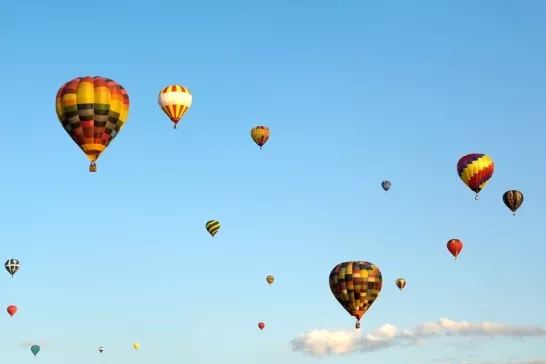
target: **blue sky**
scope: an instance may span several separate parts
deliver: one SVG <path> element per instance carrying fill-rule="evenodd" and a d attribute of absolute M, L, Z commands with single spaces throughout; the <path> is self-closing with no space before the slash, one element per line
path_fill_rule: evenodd
<path fill-rule="evenodd" d="M 6 54 L 2 71 L 3 185 L 0 238 L 4 258 L 18 258 L 23 266 L 14 279 L 0 279 L 1 303 L 20 307 L 16 317 L 1 317 L 0 350 L 6 363 L 35 363 L 26 342 L 43 342 L 40 363 L 178 363 L 182 362 L 307 363 L 317 359 L 292 350 L 289 342 L 310 329 L 352 330 L 354 322 L 330 295 L 327 275 L 339 261 L 368 260 L 379 266 L 386 282 L 380 297 L 362 321 L 364 333 L 388 323 L 407 329 L 445 317 L 452 320 L 546 327 L 544 281 L 544 219 L 546 84 L 546 3 L 540 0 L 506 1 L 329 1 L 131 2 L 130 7 L 119 1 L 75 2 L 18 0 L 4 7 L 0 29 Z M 64 82 L 88 74 L 112 78 L 128 89 L 132 108 L 125 128 L 98 161 L 99 173 L 89 174 L 87 160 L 59 125 L 54 108 L 55 93 Z M 358 358 L 384 364 L 466 360 L 499 361 L 546 357 L 543 338 L 509 338 L 487 340 L 449 339 L 478 346 L 461 350 L 440 337 L 424 344 L 331 358 L 333 364 L 343 364 Z M 477 203 L 455 173 L 458 157 L 471 152 L 488 153 L 496 163 L 496 172 Z M 158 90 L 174 82 L 190 88 L 194 103 L 176 131 L 157 105 Z M 500 200 L 506 189 L 520 189 L 526 200 L 515 218 Z M 271 127 L 271 139 L 261 152 L 250 140 L 249 129 L 260 123 Z M 457 263 L 448 253 L 444 243 L 455 236 L 466 243 Z M 218 219 L 223 227 L 213 240 L 203 227 L 207 220 Z M 400 275 L 409 283 L 401 294 L 393 284 Z M 379 185 L 386 178 L 394 185 L 387 195 Z M 269 273 L 277 277 L 271 288 L 264 281 Z M 138 353 L 131 348 L 136 340 L 143 345 Z M 268 325 L 262 333 L 256 327 L 260 320 Z M 95 349 L 105 346 L 103 357 Z"/>

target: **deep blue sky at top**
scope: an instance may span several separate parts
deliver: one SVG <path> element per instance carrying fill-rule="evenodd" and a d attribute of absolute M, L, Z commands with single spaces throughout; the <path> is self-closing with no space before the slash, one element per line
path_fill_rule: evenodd
<path fill-rule="evenodd" d="M 25 364 L 34 360 L 22 341 L 48 341 L 39 355 L 40 363 L 97 363 L 97 346 L 106 346 L 103 363 L 192 362 L 302 362 L 308 360 L 288 350 L 287 343 L 301 332 L 313 328 L 351 328 L 354 322 L 331 297 L 327 282 L 329 270 L 343 260 L 368 260 L 380 266 L 386 283 L 381 296 L 362 322 L 366 331 L 388 322 L 404 328 L 445 316 L 459 320 L 545 325 L 544 248 L 546 75 L 546 2 L 540 1 L 283 1 L 105 1 L 83 2 L 26 0 L 4 4 L 0 19 L 2 50 L 0 101 L 2 174 L 0 256 L 19 258 L 24 266 L 13 281 L 5 277 L 0 284 L 0 304 L 20 306 L 16 318 L 2 317 L 0 348 L 5 362 Z M 89 174 L 87 159 L 63 131 L 55 115 L 54 98 L 58 88 L 73 77 L 98 74 L 116 80 L 128 90 L 132 108 L 125 128 L 98 161 L 99 173 Z M 470 152 L 488 153 L 496 163 L 496 172 L 478 203 L 456 175 L 457 158 Z M 157 105 L 158 90 L 173 82 L 189 87 L 195 101 L 176 131 Z M 498 343 L 487 356 L 545 354 L 538 345 Z M 515 187 L 525 193 L 525 203 L 515 219 L 501 203 L 502 192 Z M 260 123 L 271 127 L 271 139 L 261 152 L 250 140 L 249 129 Z M 404 359 L 425 362 L 445 349 L 429 347 L 404 352 Z M 465 249 L 455 264 L 444 243 L 454 236 L 465 241 Z M 391 364 L 400 359 L 390 351 L 368 355 L 373 362 Z M 217 218 L 223 226 L 213 241 L 204 230 L 205 221 Z M 401 297 L 392 282 L 401 275 L 409 281 Z M 392 190 L 386 195 L 379 186 L 383 178 L 393 181 Z M 278 280 L 271 289 L 264 283 L 267 274 L 274 274 Z M 142 342 L 141 352 L 131 353 L 134 341 Z M 269 325 L 262 333 L 256 329 L 258 320 Z"/>

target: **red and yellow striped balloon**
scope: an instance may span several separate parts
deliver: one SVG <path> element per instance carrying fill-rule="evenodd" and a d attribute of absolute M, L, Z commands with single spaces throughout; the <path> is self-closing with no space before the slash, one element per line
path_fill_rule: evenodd
<path fill-rule="evenodd" d="M 192 102 L 192 95 L 188 89 L 183 86 L 177 85 L 170 85 L 161 90 L 158 96 L 158 103 L 161 108 L 174 124 L 174 128 L 176 129 L 178 123 L 191 106 Z"/>
<path fill-rule="evenodd" d="M 485 186 L 491 178 L 494 172 L 494 164 L 491 158 L 484 154 L 474 153 L 463 156 L 457 163 L 457 171 L 460 178 L 470 189 L 476 193 L 475 198 L 477 201 L 479 198 L 479 193 Z"/>

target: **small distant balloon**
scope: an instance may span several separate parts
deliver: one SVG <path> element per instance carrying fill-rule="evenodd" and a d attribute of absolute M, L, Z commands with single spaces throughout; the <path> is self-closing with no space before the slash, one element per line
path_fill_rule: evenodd
<path fill-rule="evenodd" d="M 7 307 L 7 311 L 10 316 L 13 317 L 17 312 L 18 308 L 14 305 L 11 305 Z"/>
<path fill-rule="evenodd" d="M 141 345 L 139 344 L 141 343 L 136 342 L 138 343 L 134 343 L 133 346 L 135 350 L 139 350 Z"/>
<path fill-rule="evenodd" d="M 382 188 L 386 191 L 384 192 L 388 192 L 388 191 L 391 187 L 391 182 L 387 180 L 386 180 L 381 183 Z"/>
<path fill-rule="evenodd" d="M 40 346 L 38 345 L 32 345 L 30 349 L 33 355 L 36 356 L 40 351 Z"/>
<path fill-rule="evenodd" d="M 457 239 L 452 239 L 447 242 L 447 248 L 450 253 L 457 259 L 458 255 L 459 255 L 463 248 L 463 243 L 461 240 Z"/>
<path fill-rule="evenodd" d="M 261 322 L 258 323 L 258 327 L 261 331 L 262 330 L 265 328 L 265 323 Z"/>
<path fill-rule="evenodd" d="M 11 276 L 13 279 L 14 274 L 19 270 L 21 266 L 20 262 L 16 259 L 8 259 L 5 263 L 5 268 L 6 270 Z"/>
<path fill-rule="evenodd" d="M 98 349 L 99 352 L 102 353 L 103 353 L 104 349 L 103 345 L 102 347 L 101 345 Z"/>
<path fill-rule="evenodd" d="M 256 144 L 262 149 L 262 148 L 268 140 L 270 136 L 270 131 L 268 127 L 264 126 L 257 126 L 251 129 L 251 137 Z"/>
<path fill-rule="evenodd" d="M 406 284 L 406 280 L 402 278 L 398 278 L 400 279 L 397 279 L 395 283 L 398 288 L 402 291 L 405 288 Z"/>
<path fill-rule="evenodd" d="M 220 228 L 220 224 L 218 221 L 214 220 L 211 220 L 206 223 L 206 229 L 211 236 L 214 237 L 219 230 Z"/>
<path fill-rule="evenodd" d="M 519 209 L 522 204 L 524 199 L 524 195 L 520 191 L 516 190 L 508 190 L 510 191 L 506 191 L 503 195 L 503 201 L 506 206 L 512 211 L 514 216 L 516 215 L 516 211 Z"/>
<path fill-rule="evenodd" d="M 266 278 L 266 282 L 270 285 L 272 285 L 275 280 L 275 277 L 271 275 L 268 275 Z"/>

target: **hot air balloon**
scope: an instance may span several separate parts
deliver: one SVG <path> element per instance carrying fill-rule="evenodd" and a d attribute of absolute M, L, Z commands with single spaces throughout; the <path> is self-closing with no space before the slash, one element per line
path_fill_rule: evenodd
<path fill-rule="evenodd" d="M 266 278 L 266 282 L 270 285 L 272 285 L 275 279 L 274 276 L 270 275 L 269 274 Z"/>
<path fill-rule="evenodd" d="M 473 153 L 464 156 L 457 162 L 457 171 L 460 178 L 470 189 L 476 193 L 475 198 L 477 201 L 479 198 L 479 193 L 486 185 L 494 173 L 494 164 L 491 158 L 484 154 Z"/>
<path fill-rule="evenodd" d="M 90 161 L 89 172 L 97 172 L 96 161 L 122 129 L 127 119 L 129 111 L 129 98 L 125 89 L 113 80 L 97 76 L 95 77 L 88 76 L 76 78 L 64 84 L 59 90 L 56 97 L 56 112 L 59 120 L 64 129 L 85 154 Z"/>
<path fill-rule="evenodd" d="M 503 201 L 506 206 L 512 211 L 514 216 L 516 215 L 516 212 L 522 204 L 524 199 L 524 195 L 520 191 L 516 190 L 508 190 L 510 191 L 506 191 L 503 195 Z"/>
<path fill-rule="evenodd" d="M 102 347 L 101 345 L 98 349 L 99 352 L 102 353 L 103 353 L 104 349 L 103 345 Z"/>
<path fill-rule="evenodd" d="M 5 263 L 5 268 L 6 270 L 11 276 L 13 279 L 14 274 L 19 270 L 21 266 L 20 262 L 16 259 L 8 259 Z"/>
<path fill-rule="evenodd" d="M 388 192 L 388 191 L 391 187 L 391 182 L 387 180 L 386 180 L 381 183 L 382 188 L 386 191 L 384 192 Z"/>
<path fill-rule="evenodd" d="M 447 242 L 447 248 L 450 253 L 457 259 L 458 256 L 462 250 L 463 246 L 463 244 L 461 240 L 457 239 L 452 239 Z"/>
<path fill-rule="evenodd" d="M 342 263 L 334 267 L 330 273 L 329 280 L 330 288 L 335 298 L 350 315 L 355 317 L 357 321 L 355 327 L 360 329 L 360 320 L 372 305 L 378 296 L 382 288 L 382 275 L 378 267 L 371 263 L 363 261 L 351 261 Z"/>
<path fill-rule="evenodd" d="M 12 317 L 16 314 L 18 309 L 17 308 L 15 305 L 11 305 L 7 307 L 7 311 L 10 316 Z"/>
<path fill-rule="evenodd" d="M 206 229 L 213 238 L 219 230 L 220 228 L 220 224 L 218 221 L 214 220 L 211 220 L 206 223 Z"/>
<path fill-rule="evenodd" d="M 259 322 L 258 324 L 258 328 L 261 330 L 263 330 L 265 328 L 265 324 L 263 322 Z"/>
<path fill-rule="evenodd" d="M 402 278 L 400 278 L 395 281 L 396 286 L 402 291 L 406 285 L 406 280 Z"/>
<path fill-rule="evenodd" d="M 253 128 L 252 128 L 250 133 L 251 137 L 256 144 L 262 149 L 263 145 L 267 142 L 270 136 L 270 131 L 268 127 L 264 126 L 257 126 Z"/>
<path fill-rule="evenodd" d="M 136 344 L 135 342 L 133 346 L 136 351 L 137 351 L 139 350 L 141 345 L 139 345 L 141 344 L 137 342 Z"/>
<path fill-rule="evenodd" d="M 38 345 L 32 345 L 30 349 L 34 356 L 36 356 L 40 351 L 40 346 Z"/>
<path fill-rule="evenodd" d="M 189 90 L 182 86 L 178 85 L 170 85 L 161 90 L 158 96 L 158 103 L 161 108 L 174 124 L 174 129 L 177 129 L 177 125 L 180 120 L 188 110 L 192 103 L 192 96 Z"/>

